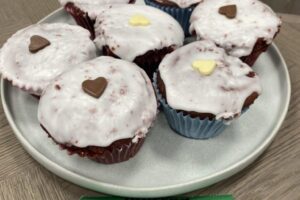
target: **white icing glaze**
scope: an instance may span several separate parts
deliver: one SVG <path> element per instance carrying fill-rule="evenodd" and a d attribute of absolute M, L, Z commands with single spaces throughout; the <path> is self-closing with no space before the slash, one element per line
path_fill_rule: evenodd
<path fill-rule="evenodd" d="M 196 4 L 202 1 L 203 0 L 169 0 L 167 1 L 172 2 L 179 6 L 181 8 L 187 8 L 194 4 Z"/>
<path fill-rule="evenodd" d="M 251 53 L 256 42 L 259 38 L 263 38 L 267 43 L 271 43 L 273 38 L 278 31 L 279 26 L 281 25 L 281 21 L 271 9 L 271 8 L 257 0 L 205 0 L 195 8 L 190 19 L 191 24 L 190 28 L 190 32 L 195 31 L 199 39 L 211 40 L 220 46 L 226 49 L 227 53 L 234 56 L 240 57 L 249 55 Z M 235 19 L 229 19 L 225 16 L 218 13 L 220 7 L 227 5 L 231 5 L 234 4 L 237 6 L 237 14 Z"/>
<path fill-rule="evenodd" d="M 96 37 L 95 41 L 96 45 L 100 50 L 105 45 L 109 46 L 113 53 L 123 59 L 129 61 L 133 61 L 136 57 L 144 54 L 150 50 L 161 49 L 173 45 L 176 47 L 183 45 L 184 35 L 183 30 L 176 20 L 169 15 L 163 12 L 158 9 L 143 5 L 124 5 L 105 10 L 96 18 L 95 29 Z M 129 19 L 135 15 L 142 15 L 151 21 L 149 26 L 133 26 L 129 24 Z"/>
<path fill-rule="evenodd" d="M 238 58 L 227 55 L 223 49 L 216 47 L 214 43 L 210 41 L 197 41 L 199 42 L 194 42 L 178 49 L 165 57 L 159 67 L 160 75 L 166 87 L 166 96 L 168 104 L 174 109 L 188 111 L 194 111 L 200 113 L 210 113 L 215 115 L 217 119 L 225 119 L 233 117 L 236 114 L 240 114 L 246 98 L 254 92 L 261 93 L 261 89 L 260 82 L 258 77 L 250 78 L 246 76 L 252 69 Z M 197 60 L 215 60 L 217 64 L 213 73 L 209 76 L 202 75 L 196 70 L 192 68 L 192 63 Z"/>
<path fill-rule="evenodd" d="M 151 82 L 143 70 L 133 63 L 110 57 L 103 56 L 84 63 L 56 78 L 54 82 L 48 86 L 40 100 L 38 110 L 38 118 L 40 122 L 57 142 L 71 144 L 78 147 L 95 146 L 99 146 L 103 147 L 108 146 L 116 140 L 128 138 L 134 138 L 132 142 L 137 142 L 137 138 L 144 138 L 157 114 L 157 102 Z M 99 77 L 105 77 L 108 82 L 106 89 L 100 98 L 94 98 L 83 92 L 81 84 L 84 80 L 91 79 L 93 80 Z M 59 84 L 60 90 L 56 89 Z"/>
<path fill-rule="evenodd" d="M 39 24 L 30 26 L 24 29 L 20 30 L 11 37 L 7 41 L 3 46 L 0 56 L 0 70 L 4 78 L 11 80 L 13 84 L 23 88 L 36 95 L 40 95 L 46 86 L 57 76 L 74 65 L 79 63 L 96 57 L 96 47 L 90 39 L 90 33 L 81 27 L 57 23 L 55 24 Z M 50 41 L 50 45 L 34 54 L 29 51 L 30 38 L 34 35 L 38 35 L 43 37 Z"/>
<path fill-rule="evenodd" d="M 95 19 L 98 14 L 101 13 L 102 10 L 106 9 L 106 6 L 110 5 L 119 4 L 127 4 L 131 1 L 129 0 L 59 0 L 60 4 L 63 6 L 64 6 L 68 3 L 74 3 L 75 6 L 79 8 L 83 11 L 87 13 L 91 19 Z"/>

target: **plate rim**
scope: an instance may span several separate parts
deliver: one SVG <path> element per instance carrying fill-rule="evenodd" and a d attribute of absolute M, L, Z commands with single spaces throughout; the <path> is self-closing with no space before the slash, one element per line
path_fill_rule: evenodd
<path fill-rule="evenodd" d="M 17 127 L 9 110 L 4 93 L 5 80 L 1 77 L 1 96 L 3 109 L 7 119 L 15 135 L 25 150 L 37 161 L 48 170 L 62 178 L 82 187 L 96 191 L 116 195 L 130 197 L 148 197 L 152 198 L 157 197 L 162 197 L 176 195 L 188 192 L 205 187 L 227 178 L 242 170 L 251 163 L 264 152 L 264 151 L 271 143 L 277 134 L 286 117 L 289 107 L 291 96 L 291 81 L 287 65 L 281 53 L 276 45 L 273 42 L 270 47 L 277 53 L 283 65 L 284 76 L 287 81 L 287 92 L 286 101 L 281 116 L 279 117 L 277 125 L 273 127 L 273 130 L 263 143 L 254 151 L 238 162 L 218 172 L 200 179 L 196 179 L 183 183 L 165 186 L 146 188 L 137 188 L 117 185 L 98 181 L 75 173 L 50 160 L 31 145 L 25 138 Z M 37 23 L 42 23 L 49 18 L 62 12 L 64 12 L 62 7 L 49 14 Z"/>

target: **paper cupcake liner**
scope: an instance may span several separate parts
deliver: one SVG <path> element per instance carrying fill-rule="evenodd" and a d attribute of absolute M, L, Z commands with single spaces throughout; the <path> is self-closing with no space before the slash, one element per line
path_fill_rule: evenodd
<path fill-rule="evenodd" d="M 190 22 L 189 24 L 190 17 L 195 7 L 196 6 L 192 6 L 187 8 L 183 8 L 175 7 L 164 5 L 158 3 L 153 0 L 145 0 L 145 4 L 159 9 L 169 14 L 175 18 L 179 23 L 182 27 L 186 36 L 190 36 L 189 30 Z"/>
<path fill-rule="evenodd" d="M 79 8 L 77 7 L 72 3 L 67 3 L 64 8 L 74 19 L 78 25 L 90 31 L 91 35 L 91 37 L 92 41 L 95 37 L 95 33 L 94 26 L 95 21 L 91 19 L 90 18 L 87 13 L 86 13 Z"/>
<path fill-rule="evenodd" d="M 67 150 L 70 155 L 76 154 L 80 156 L 81 157 L 86 157 L 94 161 L 104 164 L 111 164 L 118 163 L 126 161 L 135 156 L 141 147 L 144 142 L 144 138 L 140 139 L 139 139 L 137 143 L 133 143 L 132 141 L 123 143 L 116 145 L 112 144 L 111 146 L 103 148 L 99 147 L 91 147 L 81 148 L 75 147 L 73 146 L 69 147 L 65 145 L 59 144 L 62 149 Z"/>
<path fill-rule="evenodd" d="M 43 90 L 41 87 L 35 87 L 31 86 L 28 84 L 23 84 L 18 80 L 14 79 L 9 76 L 5 76 L 7 75 L 3 73 L 2 76 L 3 79 L 11 83 L 12 85 L 13 86 L 18 88 L 27 93 L 28 93 L 33 96 L 37 98 L 38 99 L 39 99 L 41 94 L 42 94 Z"/>
<path fill-rule="evenodd" d="M 215 137 L 221 133 L 225 129 L 227 125 L 224 121 L 220 120 L 211 120 L 207 118 L 206 119 L 194 118 L 188 115 L 184 115 L 184 112 L 179 112 L 169 106 L 166 101 L 161 95 L 157 86 L 157 75 L 158 74 L 154 73 L 153 78 L 153 83 L 157 97 L 160 103 L 162 109 L 165 114 L 167 120 L 169 125 L 174 131 L 180 135 L 188 138 L 197 139 L 207 139 Z"/>
<path fill-rule="evenodd" d="M 116 141 L 109 146 L 107 147 L 88 146 L 88 147 L 81 148 L 74 146 L 69 146 L 65 144 L 61 144 L 55 140 L 42 124 L 41 123 L 41 127 L 56 144 L 59 145 L 62 150 L 66 150 L 70 156 L 76 154 L 80 156 L 81 157 L 86 157 L 94 161 L 105 164 L 112 164 L 126 161 L 135 156 L 143 144 L 145 139 L 146 138 L 139 138 L 137 142 L 136 143 L 132 142 L 132 139 L 123 139 Z"/>
<path fill-rule="evenodd" d="M 127 144 L 123 144 L 117 147 L 118 148 L 113 148 L 110 150 L 108 150 L 101 154 L 95 154 L 92 156 L 86 156 L 90 159 L 100 163 L 107 164 L 111 164 L 118 163 L 126 161 L 135 156 L 140 149 L 144 142 L 144 138 L 142 139 L 138 139 L 140 140 L 136 143 L 131 142 Z"/>

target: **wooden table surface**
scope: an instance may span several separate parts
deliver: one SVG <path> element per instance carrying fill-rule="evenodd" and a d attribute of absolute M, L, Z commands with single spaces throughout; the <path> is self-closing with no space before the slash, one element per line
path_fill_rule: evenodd
<path fill-rule="evenodd" d="M 259 157 L 256 161 L 243 171 L 228 179 L 205 189 L 200 190 L 190 193 L 194 195 L 215 194 L 233 194 L 236 199 L 243 200 L 300 200 L 300 103 L 300 16 L 281 14 L 284 23 L 281 32 L 275 42 L 278 46 L 287 62 L 292 82 L 292 95 L 290 107 L 286 120 L 272 144 L 263 155 Z M 1 165 L 0 172 L 0 199 L 29 199 L 48 199 L 55 200 L 62 199 L 75 200 L 84 195 L 99 195 L 99 194 L 68 182 L 62 179 L 48 171 L 34 160 L 22 147 L 13 133 L 7 121 L 3 112 L 2 106 L 0 106 L 0 161 Z M 59 7 L 59 5 L 56 0 L 0 0 L 0 47 L 4 43 L 9 36 L 19 29 L 27 26 L 38 21 Z"/>

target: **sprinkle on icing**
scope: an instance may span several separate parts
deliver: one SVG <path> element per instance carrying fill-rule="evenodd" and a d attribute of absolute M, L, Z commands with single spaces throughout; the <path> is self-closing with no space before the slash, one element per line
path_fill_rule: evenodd
<path fill-rule="evenodd" d="M 252 51 L 255 44 L 260 37 L 268 43 L 271 43 L 281 24 L 280 20 L 272 10 L 268 6 L 257 0 L 205 0 L 198 5 L 193 12 L 189 22 L 191 22 L 190 29 L 191 33 L 196 32 L 198 39 L 214 41 L 217 45 L 223 48 L 231 55 L 238 57 L 248 56 Z M 219 13 L 219 8 L 228 5 L 236 5 L 237 9 L 236 17 L 230 20 Z"/>
<path fill-rule="evenodd" d="M 148 20 L 145 16 L 141 15 L 137 15 L 139 14 L 135 15 L 134 15 L 130 18 L 129 23 L 130 25 L 135 26 L 148 26 L 150 23 L 149 18 Z"/>
<path fill-rule="evenodd" d="M 171 107 L 177 110 L 192 111 L 202 113 L 210 113 L 216 116 L 217 119 L 228 119 L 233 118 L 241 113 L 245 101 L 253 92 L 261 93 L 261 88 L 259 78 L 254 74 L 255 76 L 250 77 L 249 74 L 253 74 L 253 70 L 248 65 L 243 63 L 239 58 L 228 56 L 222 48 L 218 48 L 212 41 L 197 41 L 182 47 L 169 54 L 164 58 L 159 67 L 159 72 L 166 88 L 166 100 Z M 191 66 L 192 61 L 199 60 L 211 60 L 215 61 L 216 65 L 214 72 L 209 76 L 200 76 Z"/>
<path fill-rule="evenodd" d="M 38 110 L 38 120 L 55 140 L 60 143 L 73 145 L 79 147 L 96 146 L 105 147 L 118 140 L 128 138 L 133 138 L 133 142 L 137 142 L 139 138 L 145 137 L 155 118 L 157 113 L 157 102 L 151 81 L 143 70 L 133 63 L 105 56 L 102 56 L 78 65 L 55 79 L 46 89 L 40 100 Z M 99 77 L 105 77 L 108 82 L 104 92 L 100 98 L 93 98 L 85 93 L 82 89 L 82 82 L 88 79 L 93 81 Z"/>
<path fill-rule="evenodd" d="M 74 65 L 93 58 L 96 57 L 96 47 L 90 39 L 90 32 L 78 26 L 74 26 L 60 23 L 52 23 L 50 24 L 39 24 L 30 26 L 15 33 L 3 46 L 0 56 L 0 71 L 3 77 L 12 81 L 13 85 L 21 87 L 31 91 L 36 95 L 40 95 L 49 82 L 66 70 L 71 69 Z M 34 34 L 47 39 L 51 44 L 42 50 L 34 54 L 29 51 L 30 39 Z"/>
<path fill-rule="evenodd" d="M 96 36 L 95 41 L 96 45 L 100 50 L 104 46 L 108 46 L 113 53 L 124 60 L 133 61 L 138 56 L 140 56 L 151 50 L 159 50 L 163 48 L 171 46 L 178 47 L 183 44 L 184 36 L 183 30 L 177 21 L 169 15 L 158 9 L 148 6 L 127 4 L 129 5 L 124 5 L 105 10 L 97 17 L 95 25 L 95 32 Z M 151 22 L 149 25 L 138 28 L 128 23 L 133 15 L 141 15 L 149 21 Z"/>
<path fill-rule="evenodd" d="M 192 67 L 200 72 L 200 74 L 207 76 L 212 74 L 216 66 L 216 62 L 213 60 L 197 60 L 192 63 Z"/>

